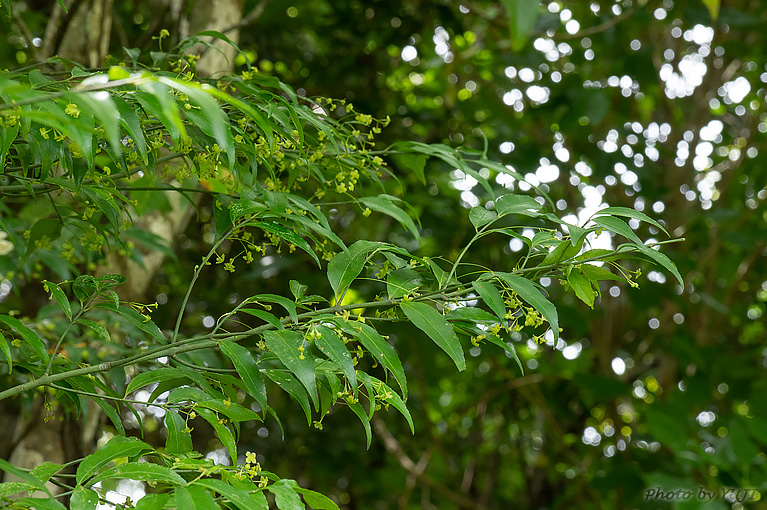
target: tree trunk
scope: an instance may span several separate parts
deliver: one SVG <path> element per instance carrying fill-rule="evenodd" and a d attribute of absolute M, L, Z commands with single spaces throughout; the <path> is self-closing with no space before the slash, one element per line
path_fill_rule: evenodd
<path fill-rule="evenodd" d="M 226 35 L 235 43 L 239 43 L 239 28 L 235 28 L 242 20 L 242 12 L 244 0 L 219 0 L 211 2 L 200 2 L 195 5 L 190 21 L 190 35 L 194 35 L 202 31 L 213 30 L 222 32 L 227 31 Z M 192 52 L 202 54 L 197 66 L 198 75 L 203 76 L 217 77 L 230 72 L 234 66 L 234 59 L 237 53 L 235 48 L 223 41 L 212 38 L 206 38 L 213 44 L 213 48 L 201 44 L 193 47 Z"/>
<path fill-rule="evenodd" d="M 88 400 L 87 413 L 82 416 L 74 416 L 74 410 L 47 409 L 41 395 L 37 397 L 28 413 L 22 413 L 19 399 L 0 403 L 0 423 L 5 429 L 0 438 L 0 458 L 7 459 L 17 467 L 32 468 L 45 462 L 65 463 L 93 452 L 103 424 L 103 415 L 94 402 Z M 70 11 L 67 15 L 55 2 L 46 32 L 43 47 L 44 58 L 56 55 L 93 67 L 101 66 L 108 51 L 111 32 L 113 0 L 76 0 L 67 2 Z M 228 31 L 228 36 L 234 41 L 238 40 L 239 30 L 231 28 L 242 20 L 243 0 L 198 1 L 188 24 L 193 34 L 205 30 Z M 106 265 L 99 268 L 98 272 L 120 272 L 128 278 L 120 292 L 121 298 L 133 301 L 144 301 L 149 291 L 152 278 L 163 262 L 164 256 L 156 252 L 145 255 L 143 268 L 132 262 L 120 267 L 115 264 L 116 258 L 108 258 Z M 172 212 L 145 217 L 135 226 L 154 232 L 170 245 L 179 233 L 183 231 L 190 220 L 193 210 L 176 192 L 166 192 L 173 207 Z M 218 51 L 201 44 L 195 49 L 202 54 L 197 66 L 200 76 L 217 76 L 231 72 L 237 51 L 229 45 L 216 40 Z M 0 481 L 9 481 L 10 477 L 0 472 Z M 49 484 L 53 493 L 61 489 Z"/>
<path fill-rule="evenodd" d="M 87 0 L 79 2 L 70 2 L 69 14 L 65 15 L 57 2 L 54 6 L 51 17 L 46 31 L 44 49 L 43 53 L 46 58 L 55 55 L 66 58 L 93 68 L 101 66 L 108 52 L 111 35 L 113 0 Z"/>

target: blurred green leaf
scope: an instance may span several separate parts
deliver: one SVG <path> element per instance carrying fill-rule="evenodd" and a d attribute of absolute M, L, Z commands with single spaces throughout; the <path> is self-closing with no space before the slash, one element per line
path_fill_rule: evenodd
<path fill-rule="evenodd" d="M 509 19 L 512 47 L 516 51 L 521 51 L 532 33 L 538 19 L 539 7 L 539 0 L 502 0 L 502 3 L 506 9 Z"/>

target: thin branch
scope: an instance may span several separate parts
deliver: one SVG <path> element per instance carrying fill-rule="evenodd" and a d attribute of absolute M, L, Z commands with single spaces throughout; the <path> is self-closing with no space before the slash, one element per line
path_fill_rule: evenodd
<path fill-rule="evenodd" d="M 44 183 L 30 185 L 35 195 L 49 193 L 61 189 L 60 187 Z M 0 190 L 3 194 L 16 193 L 22 193 L 28 191 L 27 187 L 23 185 L 9 185 L 7 186 L 0 186 Z M 116 180 L 130 176 L 147 167 L 134 167 L 125 172 L 120 172 L 111 176 L 111 180 Z M 166 156 L 161 157 L 153 162 L 153 166 L 175 159 L 186 156 L 186 153 L 173 153 Z M 187 191 L 187 188 L 176 188 L 170 185 L 164 188 L 158 187 L 157 190 L 174 191 Z M 149 190 L 154 188 L 139 188 L 120 186 L 115 189 L 144 190 Z M 24 178 L 14 175 L 17 180 L 24 180 Z M 196 191 L 203 193 L 206 191 L 200 190 Z M 38 179 L 28 179 L 32 181 Z M 84 184 L 88 184 L 89 181 Z"/>
<path fill-rule="evenodd" d="M 178 321 L 172 338 L 176 341 L 136 355 L 68 371 L 45 375 L 31 381 L 0 391 L 0 401 L 24 392 L 59 381 L 83 375 L 110 371 L 114 368 L 148 362 L 164 356 L 173 357 L 181 353 L 217 347 L 220 341 L 237 341 L 261 334 L 276 327 L 270 324 L 265 324 L 243 332 L 233 333 L 202 335 L 183 340 L 177 339 L 181 321 Z M 305 319 L 311 319 L 321 315 L 363 308 L 383 308 L 401 304 L 402 298 L 386 299 L 385 300 L 328 307 L 303 313 L 297 316 L 298 324 Z M 415 297 L 413 301 L 422 302 L 436 299 L 449 300 L 458 298 L 473 291 L 473 287 L 457 283 L 447 288 Z M 538 270 L 557 267 L 565 267 L 571 265 L 600 260 L 605 257 L 593 257 L 585 260 L 575 261 L 557 265 L 553 264 L 527 270 L 519 269 L 511 273 L 518 274 L 532 270 Z M 287 317 L 280 319 L 281 324 L 289 324 L 293 318 Z M 183 314 L 183 305 L 178 318 Z"/>

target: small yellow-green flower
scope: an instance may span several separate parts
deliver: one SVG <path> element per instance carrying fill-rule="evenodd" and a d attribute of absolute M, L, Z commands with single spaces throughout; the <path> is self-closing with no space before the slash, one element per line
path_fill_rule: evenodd
<path fill-rule="evenodd" d="M 79 118 L 80 113 L 81 113 L 79 109 L 76 104 L 72 103 L 69 103 L 66 107 L 64 112 L 68 115 L 72 116 L 74 118 Z"/>

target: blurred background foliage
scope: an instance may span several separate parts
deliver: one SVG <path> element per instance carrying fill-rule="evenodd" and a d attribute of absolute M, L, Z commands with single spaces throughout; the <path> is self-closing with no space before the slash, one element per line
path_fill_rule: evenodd
<path fill-rule="evenodd" d="M 259 453 L 271 470 L 338 499 L 344 508 L 461 508 L 580 509 L 658 508 L 661 502 L 644 498 L 649 489 L 717 490 L 717 498 L 704 508 L 767 508 L 765 501 L 726 501 L 721 488 L 767 490 L 767 334 L 764 317 L 767 300 L 767 113 L 765 93 L 767 89 L 767 11 L 761 1 L 642 0 L 542 1 L 533 33 L 523 46 L 512 38 L 507 11 L 518 2 L 424 0 L 384 1 L 245 1 L 235 73 L 246 71 L 246 58 L 262 75 L 279 77 L 303 95 L 346 98 L 357 110 L 393 121 L 377 138 L 381 148 L 401 139 L 471 146 L 510 166 L 547 191 L 559 210 L 569 210 L 581 220 L 605 204 L 635 208 L 662 220 L 672 234 L 686 240 L 663 248 L 685 277 L 684 289 L 656 270 L 641 277 L 639 290 L 606 285 L 594 311 L 564 293 L 557 282 L 547 282 L 564 331 L 558 344 L 538 346 L 521 333 L 515 339 L 527 372 L 521 377 L 514 361 L 494 349 L 472 348 L 467 370 L 459 375 L 429 341 L 393 330 L 392 334 L 412 381 L 409 405 L 417 427 L 412 437 L 404 420 L 392 413 L 376 420 L 373 444 L 367 452 L 361 427 L 349 411 L 328 417 L 323 431 L 307 429 L 299 406 L 270 396 L 286 430 L 282 441 L 277 423 L 254 424 L 239 446 Z M 420 216 L 424 241 L 419 254 L 452 258 L 473 233 L 465 209 L 492 199 L 472 177 L 427 160 L 423 186 L 416 171 L 424 160 L 389 160 L 396 179 L 386 182 L 389 192 L 407 197 Z M 237 276 L 237 288 L 211 271 L 199 285 L 207 291 L 193 298 L 191 318 L 201 325 L 249 292 L 286 294 L 289 278 L 325 290 L 325 277 L 306 257 L 273 254 Z M 184 36 L 197 1 L 115 1 L 107 62 L 123 60 L 124 48 L 158 51 L 160 30 L 169 30 L 165 49 Z M 152 319 L 168 329 L 188 279 L 188 270 L 210 247 L 213 203 L 203 200 L 198 217 L 175 244 L 177 259 L 167 259 L 145 299 L 161 303 Z M 35 63 L 55 1 L 14 2 L 15 19 L 2 18 L 1 68 L 17 69 Z M 333 219 L 344 240 L 379 238 L 415 249 L 407 232 L 382 217 L 374 232 L 342 207 Z M 522 246 L 514 244 L 477 244 L 472 255 L 492 267 L 514 266 Z M 3 305 L 22 309 L 35 298 L 31 286 L 14 289 Z M 220 447 L 200 426 L 195 442 L 202 451 Z M 702 508 L 701 499 L 662 503 L 671 508 Z M 497 177 L 495 186 L 526 191 L 526 184 Z M 353 290 L 364 299 L 374 295 L 375 289 L 361 285 Z M 646 225 L 632 224 L 644 236 L 658 233 Z"/>

